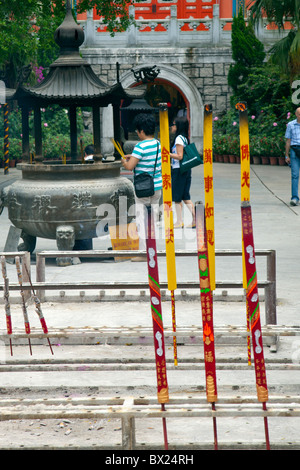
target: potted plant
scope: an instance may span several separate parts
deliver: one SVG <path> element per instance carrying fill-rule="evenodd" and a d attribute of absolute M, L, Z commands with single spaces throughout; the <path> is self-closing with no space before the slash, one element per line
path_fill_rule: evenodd
<path fill-rule="evenodd" d="M 235 163 L 240 162 L 240 145 L 239 138 L 235 135 L 229 135 L 228 138 L 228 142 L 229 162 L 231 163 Z"/>
<path fill-rule="evenodd" d="M 252 135 L 254 136 L 250 136 L 250 154 L 254 165 L 255 164 L 260 164 L 261 162 L 261 149 L 259 139 L 260 138 L 256 135 Z"/>
<path fill-rule="evenodd" d="M 260 137 L 259 142 L 259 146 L 262 163 L 263 164 L 269 164 L 270 162 L 269 157 L 270 141 L 270 137 L 264 135 Z"/>
<path fill-rule="evenodd" d="M 213 152 L 214 158 L 216 162 L 220 162 L 224 161 L 223 157 L 224 153 L 224 136 L 220 135 L 221 134 L 217 134 L 214 136 L 213 143 Z"/>
<path fill-rule="evenodd" d="M 274 165 L 278 165 L 280 159 L 280 165 L 285 164 L 285 158 L 284 160 L 285 150 L 285 141 L 283 137 L 284 136 L 271 136 L 269 140 L 269 152 L 270 164 Z"/>
<path fill-rule="evenodd" d="M 214 154 L 216 157 L 216 161 L 218 161 L 228 163 L 229 161 L 229 155 L 237 154 L 236 153 L 236 142 L 234 146 L 233 141 L 233 136 L 232 136 L 228 134 L 221 135 L 223 134 L 217 134 L 214 139 L 213 144 L 213 148 Z"/>
<path fill-rule="evenodd" d="M 11 138 L 9 141 L 9 166 L 11 167 L 15 167 L 17 161 L 21 158 L 22 154 L 22 142 L 20 137 L 20 139 L 16 138 Z"/>
<path fill-rule="evenodd" d="M 282 166 L 286 165 L 285 158 L 285 138 L 282 136 L 280 136 L 278 140 L 279 152 L 278 159 L 278 163 L 281 167 Z"/>

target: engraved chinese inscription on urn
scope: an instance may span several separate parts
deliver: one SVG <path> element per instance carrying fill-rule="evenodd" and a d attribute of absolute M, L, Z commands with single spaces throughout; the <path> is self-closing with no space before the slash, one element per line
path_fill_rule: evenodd
<path fill-rule="evenodd" d="M 59 250 L 72 250 L 76 240 L 92 239 L 100 235 L 97 226 L 104 220 L 106 225 L 118 225 L 120 217 L 125 215 L 120 213 L 119 200 L 126 198 L 127 203 L 126 212 L 134 202 L 134 194 L 132 182 L 127 178 L 120 176 L 120 162 L 113 162 L 90 165 L 36 165 L 24 164 L 18 165 L 22 171 L 22 179 L 5 188 L 2 193 L 2 202 L 8 209 L 9 218 L 14 225 L 22 230 L 22 237 L 24 241 L 22 249 L 34 250 L 36 237 L 55 239 Z M 106 208 L 109 204 L 113 210 L 107 212 L 99 210 L 102 206 Z M 71 235 L 66 237 L 66 232 Z M 122 203 L 122 211 L 124 207 Z"/>

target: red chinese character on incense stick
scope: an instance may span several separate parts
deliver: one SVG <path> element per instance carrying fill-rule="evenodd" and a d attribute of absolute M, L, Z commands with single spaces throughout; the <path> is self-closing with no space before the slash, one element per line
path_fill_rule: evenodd
<path fill-rule="evenodd" d="M 250 177 L 249 172 L 245 171 L 244 170 L 242 177 L 242 187 L 246 186 L 249 187 L 250 187 Z"/>
<path fill-rule="evenodd" d="M 163 188 L 166 189 L 171 188 L 171 175 L 167 174 L 163 174 L 162 177 Z"/>
<path fill-rule="evenodd" d="M 168 163 L 169 157 L 169 151 L 164 147 L 163 146 L 161 153 L 162 163 Z"/>
<path fill-rule="evenodd" d="M 204 152 L 204 163 L 212 163 L 212 150 L 210 149 L 205 149 Z"/>
<path fill-rule="evenodd" d="M 205 188 L 205 192 L 210 192 L 208 191 L 212 189 L 212 186 L 213 178 L 210 176 L 206 176 L 204 179 Z"/>
<path fill-rule="evenodd" d="M 242 150 L 241 154 L 242 160 L 246 159 L 249 160 L 249 146 L 247 145 L 242 145 L 241 148 L 241 152 Z"/>

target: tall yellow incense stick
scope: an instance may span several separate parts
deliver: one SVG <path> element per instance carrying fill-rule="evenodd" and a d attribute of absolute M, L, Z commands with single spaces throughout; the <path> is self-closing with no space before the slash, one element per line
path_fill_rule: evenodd
<path fill-rule="evenodd" d="M 168 288 L 171 292 L 172 308 L 172 318 L 173 332 L 176 332 L 175 307 L 174 291 L 177 287 L 176 276 L 175 251 L 173 218 L 172 203 L 171 167 L 170 158 L 169 125 L 167 104 L 161 102 L 159 111 L 160 127 L 160 134 L 162 162 L 163 201 L 164 205 L 164 220 L 165 232 L 166 254 L 167 270 Z M 173 336 L 174 354 L 174 364 L 178 365 L 177 356 L 177 349 L 176 336 Z"/>
<path fill-rule="evenodd" d="M 247 105 L 245 102 L 240 102 L 236 104 L 236 108 L 239 112 L 240 147 L 241 175 L 241 201 L 250 201 L 250 155 L 249 132 Z M 246 274 L 244 252 L 243 248 L 243 286 L 246 291 L 247 287 L 247 281 Z M 250 336 L 249 334 L 247 338 L 248 358 L 248 365 L 251 365 L 251 353 Z M 246 304 L 247 330 L 250 334 L 249 322 L 249 307 L 246 300 Z"/>
<path fill-rule="evenodd" d="M 111 137 L 111 141 L 116 149 L 123 159 L 125 158 L 125 156 L 121 146 L 119 142 L 116 141 L 112 138 Z"/>
<path fill-rule="evenodd" d="M 212 291 L 215 290 L 215 245 L 214 222 L 214 200 L 213 177 L 213 160 L 212 137 L 212 105 L 205 105 L 204 110 L 204 124 L 203 147 L 204 178 L 205 202 L 205 211 L 207 234 L 208 257 L 210 273 L 210 287 Z"/>
<path fill-rule="evenodd" d="M 239 112 L 240 141 L 240 149 L 241 171 L 241 201 L 250 201 L 250 155 L 249 134 L 248 121 L 247 106 L 245 102 L 241 102 L 236 104 L 236 108 Z"/>

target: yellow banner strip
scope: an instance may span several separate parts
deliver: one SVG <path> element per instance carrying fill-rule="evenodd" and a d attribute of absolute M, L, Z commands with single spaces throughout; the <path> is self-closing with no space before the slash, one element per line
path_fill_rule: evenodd
<path fill-rule="evenodd" d="M 241 172 L 241 201 L 250 201 L 250 155 L 249 132 L 248 119 L 247 106 L 245 102 L 241 102 L 236 104 L 236 108 L 239 112 L 239 119 L 240 141 L 240 150 Z"/>
<path fill-rule="evenodd" d="M 207 235 L 207 242 L 210 277 L 210 286 L 211 290 L 215 290 L 215 242 L 214 219 L 214 199 L 213 176 L 213 158 L 212 135 L 212 105 L 204 105 L 204 124 L 203 147 L 204 178 L 205 206 L 205 211 Z"/>
<path fill-rule="evenodd" d="M 168 287 L 170 291 L 177 289 L 176 274 L 175 254 L 174 231 L 173 221 L 172 200 L 171 168 L 170 157 L 169 125 L 168 112 L 167 104 L 161 103 L 159 112 L 160 130 L 161 154 L 163 193 L 164 217 L 166 252 Z"/>

